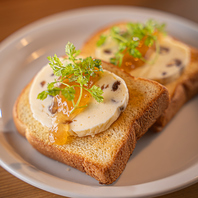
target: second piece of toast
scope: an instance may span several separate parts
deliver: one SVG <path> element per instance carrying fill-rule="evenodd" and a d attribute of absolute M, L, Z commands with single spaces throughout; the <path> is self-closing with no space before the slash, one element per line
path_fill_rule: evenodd
<path fill-rule="evenodd" d="M 190 46 L 189 45 L 191 55 L 191 59 L 190 62 L 180 76 L 175 80 L 165 84 L 165 85 L 169 92 L 170 96 L 170 103 L 168 107 L 164 113 L 160 116 L 152 127 L 151 126 L 152 130 L 157 132 L 162 130 L 187 101 L 188 101 L 198 93 L 198 50 Z M 124 26 L 129 22 L 121 22 L 119 23 L 111 24 L 106 27 L 99 30 L 91 36 L 89 38 L 85 43 L 82 48 L 82 53 L 83 53 L 90 56 L 98 58 L 96 54 L 97 43 L 101 35 L 102 35 L 107 32 L 113 27 L 118 26 L 116 27 Z M 133 72 L 131 72 L 131 75 L 133 75 Z"/>

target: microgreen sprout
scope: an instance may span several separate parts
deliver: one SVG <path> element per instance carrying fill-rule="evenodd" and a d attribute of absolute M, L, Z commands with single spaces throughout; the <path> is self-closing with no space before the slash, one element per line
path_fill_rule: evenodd
<path fill-rule="evenodd" d="M 103 45 L 106 41 L 108 37 L 110 37 L 114 39 L 118 44 L 118 50 L 115 54 L 115 58 L 111 58 L 110 62 L 116 65 L 121 66 L 124 55 L 127 53 L 135 58 L 138 58 L 146 62 L 146 61 L 139 50 L 138 51 L 138 47 L 140 43 L 144 38 L 144 45 L 150 47 L 154 45 L 154 43 L 156 47 L 157 57 L 159 50 L 159 46 L 156 32 L 159 33 L 166 33 L 164 32 L 165 26 L 165 24 L 158 24 L 156 21 L 152 20 L 148 20 L 145 24 L 139 23 L 127 23 L 126 27 L 126 31 L 124 31 L 120 28 L 117 26 L 112 27 L 109 34 L 105 34 L 101 35 L 99 40 L 97 42 L 97 46 L 99 47 Z M 153 59 L 156 60 L 156 57 Z M 153 60 L 152 63 L 154 62 Z"/>
<path fill-rule="evenodd" d="M 67 101 L 72 101 L 73 107 L 72 111 L 69 113 L 72 113 L 75 109 L 85 107 L 83 106 L 79 106 L 80 102 L 82 98 L 83 90 L 88 91 L 94 99 L 98 102 L 103 102 L 103 95 L 102 97 L 103 92 L 100 87 L 94 85 L 90 88 L 86 88 L 90 80 L 90 77 L 95 77 L 98 72 L 102 71 L 101 61 L 97 59 L 94 59 L 90 57 L 84 58 L 86 59 L 76 57 L 81 53 L 75 47 L 72 43 L 68 42 L 65 48 L 66 58 L 64 59 L 70 61 L 64 61 L 64 63 L 58 58 L 56 54 L 52 57 L 48 57 L 50 67 L 52 68 L 54 75 L 58 77 L 52 82 L 48 84 L 47 89 L 38 94 L 37 99 L 43 100 L 47 98 L 48 95 L 55 96 L 60 94 L 64 96 Z M 76 104 L 74 101 L 76 95 L 75 87 L 79 87 L 80 91 Z M 70 85 L 64 82 L 67 80 L 70 82 L 75 82 L 75 85 Z M 64 88 L 56 85 L 62 84 Z"/>

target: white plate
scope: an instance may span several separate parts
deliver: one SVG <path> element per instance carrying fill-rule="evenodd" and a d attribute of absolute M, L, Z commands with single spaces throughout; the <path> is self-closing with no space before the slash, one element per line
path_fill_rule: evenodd
<path fill-rule="evenodd" d="M 198 48 L 198 27 L 193 23 L 175 16 L 152 10 L 128 7 L 114 7 L 99 7 L 82 9 L 58 14 L 44 19 L 30 25 L 17 32 L 1 43 L 0 50 L 0 65 L 1 69 L 0 76 L 0 128 L 0 162 L 1 166 L 14 175 L 28 183 L 37 187 L 56 194 L 74 197 L 149 197 L 171 192 L 194 183 L 198 181 L 198 124 L 197 120 L 198 116 L 198 97 L 196 97 L 184 106 L 168 126 L 160 133 L 156 134 L 149 132 L 140 140 L 123 173 L 115 183 L 109 186 L 99 185 L 97 181 L 83 173 L 46 157 L 42 155 L 32 148 L 26 140 L 17 133 L 12 118 L 12 108 L 15 100 L 22 89 L 37 72 L 40 68 L 48 62 L 46 57 L 55 53 L 59 55 L 63 55 L 65 45 L 68 41 L 72 42 L 79 48 L 92 33 L 102 26 L 115 21 L 128 19 L 132 20 L 143 21 L 152 18 L 168 24 L 167 29 L 170 34 Z"/>

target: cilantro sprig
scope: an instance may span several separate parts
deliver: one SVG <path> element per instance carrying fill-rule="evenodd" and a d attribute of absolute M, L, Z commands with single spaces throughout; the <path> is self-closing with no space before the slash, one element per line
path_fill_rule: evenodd
<path fill-rule="evenodd" d="M 115 57 L 110 60 L 111 63 L 121 66 L 123 57 L 127 53 L 135 58 L 138 58 L 146 62 L 146 61 L 141 53 L 138 49 L 139 44 L 144 40 L 144 45 L 151 47 L 155 44 L 156 45 L 156 49 L 157 55 L 159 52 L 159 46 L 155 32 L 161 33 L 165 33 L 164 28 L 165 30 L 165 24 L 158 24 L 156 21 L 152 20 L 148 20 L 145 24 L 139 23 L 127 23 L 126 27 L 126 31 L 120 30 L 122 29 L 116 26 L 112 27 L 109 34 L 105 35 L 105 34 L 101 35 L 99 40 L 97 41 L 97 45 L 98 47 L 102 46 L 107 40 L 109 36 L 110 37 L 114 39 L 118 44 L 118 50 L 115 54 Z"/>
<path fill-rule="evenodd" d="M 87 88 L 89 82 L 91 77 L 95 77 L 97 72 L 102 71 L 101 61 L 97 59 L 92 59 L 90 56 L 84 59 L 76 57 L 80 54 L 80 50 L 76 50 L 75 46 L 72 43 L 68 42 L 65 48 L 66 58 L 64 59 L 70 61 L 64 61 L 64 63 L 58 58 L 56 54 L 52 57 L 48 57 L 50 67 L 52 68 L 54 75 L 58 77 L 52 82 L 48 84 L 47 89 L 38 94 L 37 99 L 43 100 L 47 98 L 48 95 L 53 96 L 59 95 L 61 93 L 68 101 L 72 101 L 73 107 L 72 111 L 69 113 L 72 113 L 75 109 L 85 107 L 83 106 L 79 106 L 80 102 L 82 98 L 83 90 L 88 91 L 94 99 L 98 102 L 103 102 L 103 95 L 102 97 L 103 92 L 100 87 L 95 86 L 94 84 L 91 88 Z M 76 104 L 74 101 L 75 95 L 76 94 L 75 87 L 79 87 L 80 91 Z M 70 82 L 77 82 L 73 85 L 70 85 L 64 82 L 67 80 Z M 64 85 L 62 89 L 60 86 L 61 84 Z"/>

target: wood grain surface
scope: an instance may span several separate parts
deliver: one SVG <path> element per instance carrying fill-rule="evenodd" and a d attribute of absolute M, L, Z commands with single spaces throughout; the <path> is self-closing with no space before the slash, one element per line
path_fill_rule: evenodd
<path fill-rule="evenodd" d="M 0 42 L 13 33 L 19 29 L 37 20 L 42 18 L 56 13 L 73 9 L 92 6 L 105 5 L 121 5 L 134 6 L 145 7 L 149 8 L 156 9 L 178 15 L 191 20 L 198 23 L 198 0 L 168 0 L 164 1 L 160 0 L 99 0 L 101 1 L 93 0 L 77 0 L 73 1 L 65 0 L 0 0 Z M 0 198 L 8 198 L 6 197 L 14 198 L 22 197 L 25 198 L 46 198 L 44 197 L 53 198 L 58 198 L 63 196 L 56 195 L 42 190 L 32 186 L 20 180 L 9 173 L 0 166 Z M 173 193 L 164 195 L 157 198 L 198 198 L 198 183 Z"/>

